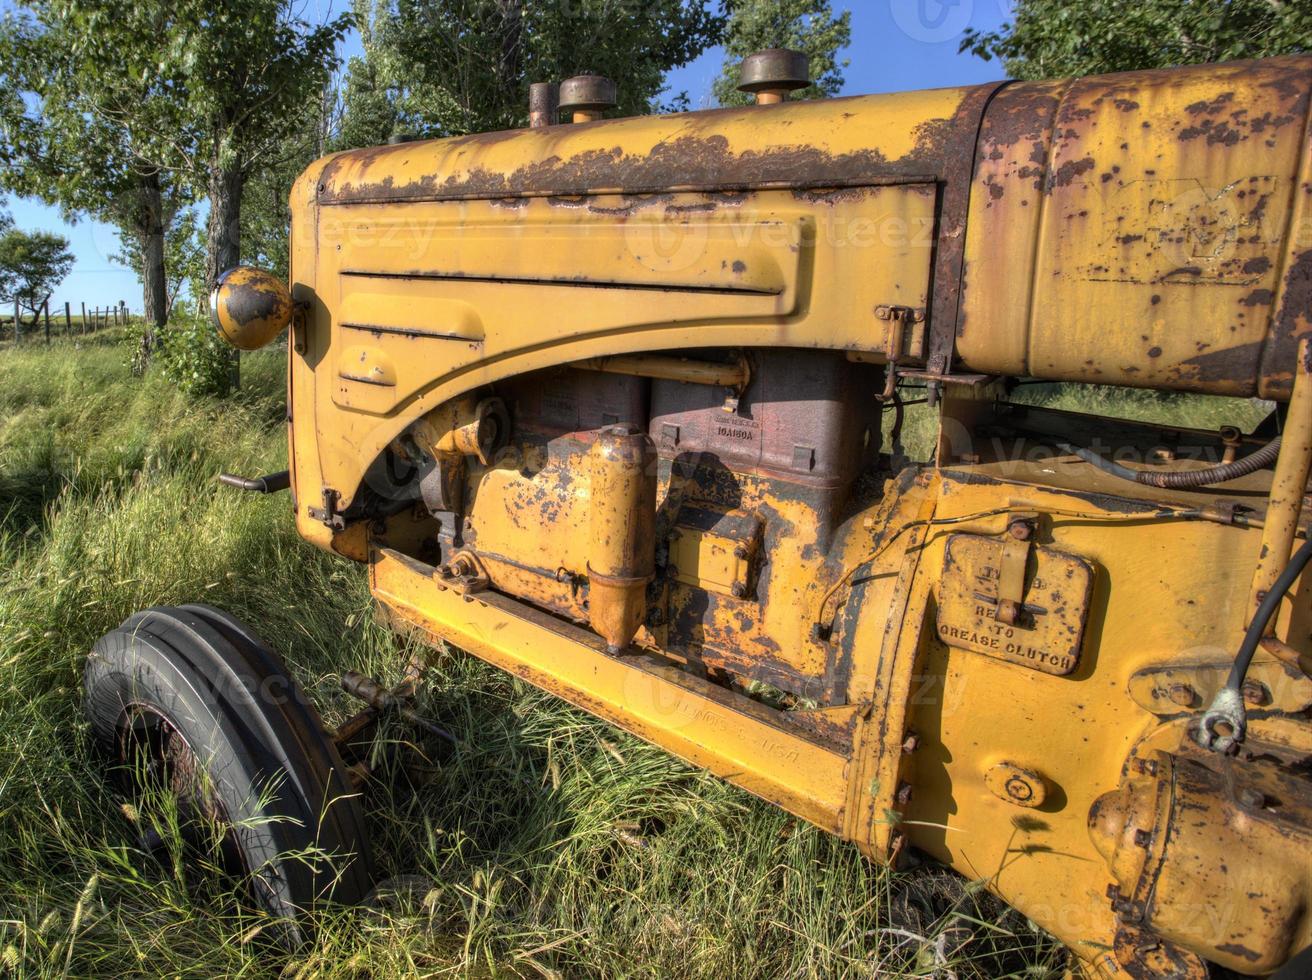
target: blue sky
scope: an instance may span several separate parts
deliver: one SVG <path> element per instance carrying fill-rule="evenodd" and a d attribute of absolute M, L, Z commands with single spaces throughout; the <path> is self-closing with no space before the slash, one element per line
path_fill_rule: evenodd
<path fill-rule="evenodd" d="M 1008 0 L 856 0 L 850 3 L 836 2 L 834 8 L 852 11 L 852 44 L 842 55 L 850 60 L 843 94 L 886 92 L 969 84 L 1002 78 L 1000 65 L 957 52 L 961 34 L 966 28 L 991 29 L 1007 20 Z M 70 225 L 62 220 L 57 209 L 11 196 L 5 205 L 20 228 L 57 230 L 69 239 L 77 260 L 73 270 L 52 298 L 52 308 L 69 301 L 76 311 L 80 303 L 99 307 L 125 300 L 130 308 L 139 312 L 142 306 L 141 290 L 134 272 L 110 261 L 119 244 L 112 228 L 85 220 Z M 712 49 L 688 65 L 672 71 L 667 79 L 672 91 L 687 91 L 695 109 L 712 106 L 711 85 L 722 63 L 722 50 Z M 345 43 L 345 56 L 360 52 L 358 41 L 352 37 Z M 322 0 L 311 0 L 306 6 L 320 8 L 326 15 L 330 7 Z M 10 8 L 8 1 L 0 0 L 0 11 Z M 313 17 L 313 10 L 305 9 L 304 16 Z"/>

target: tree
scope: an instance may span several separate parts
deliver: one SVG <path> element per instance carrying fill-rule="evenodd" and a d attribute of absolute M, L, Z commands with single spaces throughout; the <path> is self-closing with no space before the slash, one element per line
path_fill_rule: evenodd
<path fill-rule="evenodd" d="M 172 217 L 164 231 L 164 305 L 166 317 L 170 316 L 189 284 L 199 289 L 201 301 L 208 301 L 204 284 L 204 240 L 202 220 L 194 206 L 178 210 Z M 132 269 L 141 267 L 143 242 L 129 233 L 120 233 L 120 251 L 109 258 L 113 261 Z"/>
<path fill-rule="evenodd" d="M 589 70 L 617 80 L 620 115 L 652 112 L 665 88 L 665 72 L 688 62 L 721 40 L 725 20 L 708 0 L 647 0 L 623 5 L 619 17 L 614 4 L 584 0 L 448 0 L 435 4 L 420 0 L 362 1 L 356 9 L 366 57 L 348 67 L 346 108 L 342 131 L 348 138 L 376 141 L 383 128 L 430 137 L 519 128 L 526 124 L 528 87 L 531 82 L 557 80 Z"/>
<path fill-rule="evenodd" d="M 297 15 L 298 6 L 288 0 L 237 0 L 219 5 L 203 0 L 179 0 L 173 3 L 158 3 L 160 21 L 169 24 L 172 41 L 162 64 L 135 62 L 129 70 L 158 71 L 186 91 L 184 109 L 195 142 L 177 143 L 170 162 L 185 168 L 204 186 L 209 205 L 206 252 L 206 280 L 212 283 L 220 273 L 239 262 L 241 253 L 241 206 L 245 184 L 254 172 L 277 161 L 287 138 L 294 136 L 306 105 L 315 103 L 337 64 L 336 47 L 351 23 L 347 14 L 320 25 L 309 24 Z M 137 6 L 136 0 L 97 0 L 109 6 Z"/>
<path fill-rule="evenodd" d="M 33 312 L 34 321 L 56 286 L 67 276 L 74 263 L 68 240 L 56 234 L 41 231 L 29 232 L 11 228 L 0 235 L 0 300 L 17 303 Z"/>
<path fill-rule="evenodd" d="M 725 0 L 729 16 L 725 42 L 725 60 L 721 74 L 714 83 L 714 92 L 719 104 L 727 106 L 750 104 L 752 97 L 737 91 L 741 62 L 747 56 L 757 51 L 773 48 L 789 48 L 809 55 L 812 85 L 798 92 L 794 98 L 813 99 L 836 95 L 842 88 L 847 60 L 838 61 L 838 52 L 849 46 L 851 37 L 850 10 L 834 16 L 829 0 Z"/>
<path fill-rule="evenodd" d="M 285 279 L 289 271 L 290 194 L 293 183 L 313 161 L 329 152 L 332 145 L 332 127 L 337 98 L 335 86 L 325 84 L 318 98 L 300 109 L 295 128 L 282 142 L 276 155 L 249 176 L 244 186 L 241 209 L 241 252 L 246 262 L 259 266 Z"/>
<path fill-rule="evenodd" d="M 325 25 L 313 26 L 299 18 L 288 0 L 239 0 L 220 5 L 200 0 L 183 0 L 179 18 L 179 43 L 166 71 L 179 77 L 187 88 L 189 116 L 198 121 L 198 150 L 192 166 L 204 175 L 210 210 L 207 232 L 206 277 L 209 282 L 240 260 L 242 195 L 248 177 L 259 168 L 276 161 L 286 139 L 295 134 L 305 106 L 316 102 L 337 64 L 336 47 L 350 24 L 349 15 L 340 16 Z"/>
<path fill-rule="evenodd" d="M 380 37 L 375 25 L 381 25 L 385 30 L 391 22 L 386 6 L 380 8 L 376 0 L 355 0 L 355 21 L 364 53 L 364 57 L 352 57 L 347 65 L 342 87 L 342 110 L 341 127 L 335 141 L 337 148 L 350 148 L 379 145 L 398 132 L 401 124 L 397 93 L 398 86 L 392 86 L 388 80 L 401 77 L 393 47 Z"/>
<path fill-rule="evenodd" d="M 0 99 L 0 186 L 59 207 L 65 219 L 72 222 L 84 215 L 112 225 L 139 245 L 134 252 L 148 322 L 162 328 L 167 314 L 164 233 L 176 213 L 191 197 L 185 182 L 158 163 L 152 132 L 176 120 L 176 99 L 163 80 L 150 73 L 127 74 L 94 43 L 102 25 L 73 4 L 52 0 L 23 0 L 20 12 L 0 20 L 0 86 L 10 97 Z"/>
<path fill-rule="evenodd" d="M 1312 5 L 1303 0 L 1198 0 L 1114 0 L 1085 4 L 1053 0 L 1015 0 L 1012 20 L 994 32 L 967 31 L 960 47 L 985 59 L 1000 58 L 1008 74 L 1023 79 L 1061 77 L 1261 57 L 1312 50 Z"/>
<path fill-rule="evenodd" d="M 304 104 L 314 101 L 336 64 L 335 48 L 350 23 L 346 14 L 318 26 L 300 19 L 291 0 L 235 0 L 222 4 L 199 0 L 49 0 L 82 29 L 81 42 L 87 63 L 128 79 L 150 80 L 150 87 L 133 100 L 125 87 L 96 105 L 97 118 L 123 129 L 136 120 L 147 135 L 140 149 L 162 172 L 180 175 L 209 199 L 205 276 L 209 281 L 240 260 L 242 191 L 249 176 L 278 155 L 286 138 L 293 133 Z"/>

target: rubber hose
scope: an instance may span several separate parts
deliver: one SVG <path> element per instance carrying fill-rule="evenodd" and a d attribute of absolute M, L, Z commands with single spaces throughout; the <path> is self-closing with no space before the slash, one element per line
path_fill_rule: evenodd
<path fill-rule="evenodd" d="M 1278 458 L 1282 438 L 1278 436 L 1263 447 L 1243 458 L 1233 462 L 1198 470 L 1167 472 L 1133 469 L 1102 457 L 1091 451 L 1063 443 L 1056 445 L 1062 451 L 1075 455 L 1106 473 L 1131 482 L 1166 489 L 1184 489 L 1201 487 L 1236 479 L 1272 465 Z"/>
<path fill-rule="evenodd" d="M 1312 557 L 1312 538 L 1299 548 L 1272 587 L 1266 594 L 1249 626 L 1238 652 L 1225 686 L 1236 691 L 1240 690 L 1259 643 L 1263 637 L 1268 623 L 1286 594 Z"/>

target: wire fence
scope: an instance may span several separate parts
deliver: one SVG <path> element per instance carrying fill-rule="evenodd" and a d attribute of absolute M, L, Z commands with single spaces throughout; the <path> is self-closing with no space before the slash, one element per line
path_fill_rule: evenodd
<path fill-rule="evenodd" d="M 86 303 L 80 303 L 77 311 L 67 302 L 52 309 L 48 299 L 37 313 L 22 309 L 16 301 L 12 312 L 0 313 L 0 340 L 13 340 L 18 343 L 49 341 L 52 336 L 73 336 L 91 334 L 113 326 L 125 325 L 130 321 L 126 303 L 88 308 Z"/>

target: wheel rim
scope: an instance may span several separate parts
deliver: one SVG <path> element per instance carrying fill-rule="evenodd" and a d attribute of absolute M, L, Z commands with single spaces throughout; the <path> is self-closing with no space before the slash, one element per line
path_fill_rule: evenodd
<path fill-rule="evenodd" d="M 117 762 L 126 780 L 128 793 L 137 805 L 139 826 L 143 828 L 141 843 L 145 850 L 156 851 L 167 845 L 146 816 L 161 792 L 174 798 L 184 857 L 217 858 L 218 870 L 235 879 L 250 879 L 250 868 L 227 809 L 190 742 L 175 723 L 156 706 L 134 702 L 126 707 L 118 725 Z"/>

